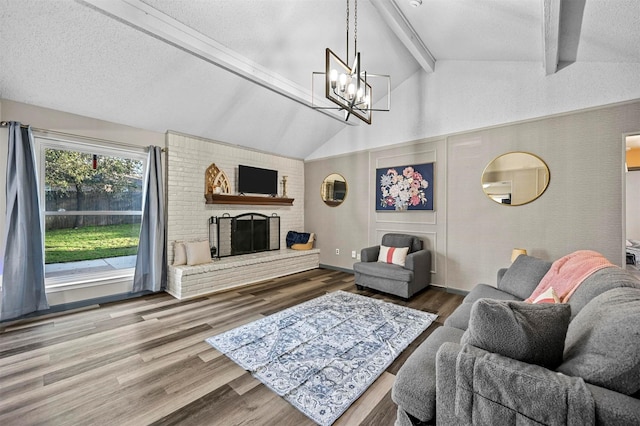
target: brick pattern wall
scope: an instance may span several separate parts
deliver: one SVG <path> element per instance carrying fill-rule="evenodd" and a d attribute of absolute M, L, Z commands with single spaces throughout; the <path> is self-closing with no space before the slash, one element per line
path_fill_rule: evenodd
<path fill-rule="evenodd" d="M 225 213 L 235 216 L 244 213 L 255 212 L 267 215 L 277 214 L 281 219 L 280 247 L 286 247 L 285 237 L 288 230 L 304 232 L 304 165 L 303 161 L 260 152 L 200 138 L 169 132 L 167 136 L 168 216 L 167 230 L 169 263 L 173 263 L 173 243 L 177 240 L 191 240 L 208 239 L 208 219 L 212 216 L 221 216 Z M 206 205 L 204 197 L 205 190 L 204 186 L 205 172 L 211 163 L 215 163 L 228 176 L 234 195 L 237 190 L 237 170 L 239 164 L 278 170 L 279 195 L 282 195 L 282 177 L 287 175 L 287 197 L 295 199 L 293 206 L 244 206 Z"/>
<path fill-rule="evenodd" d="M 230 257 L 210 263 L 193 266 L 169 266 L 167 292 L 179 299 L 186 299 L 282 276 L 317 268 L 319 267 L 319 249 L 300 251 L 285 249 L 277 251 Z"/>

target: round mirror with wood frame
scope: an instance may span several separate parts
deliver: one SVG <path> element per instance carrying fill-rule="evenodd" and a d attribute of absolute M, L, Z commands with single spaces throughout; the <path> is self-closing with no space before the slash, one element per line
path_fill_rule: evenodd
<path fill-rule="evenodd" d="M 323 180 L 321 187 L 321 197 L 325 204 L 332 207 L 336 207 L 343 203 L 347 195 L 347 186 L 346 179 L 341 175 L 337 173 L 332 173 Z"/>
<path fill-rule="evenodd" d="M 481 180 L 483 192 L 494 202 L 505 205 L 517 206 L 529 203 L 541 196 L 548 186 L 550 175 L 549 169 L 546 163 L 536 155 L 526 152 L 510 152 L 501 155 L 492 160 L 484 169 Z"/>

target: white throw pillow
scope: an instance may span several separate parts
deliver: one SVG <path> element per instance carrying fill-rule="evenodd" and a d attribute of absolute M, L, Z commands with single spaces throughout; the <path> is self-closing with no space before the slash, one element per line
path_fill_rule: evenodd
<path fill-rule="evenodd" d="M 209 244 L 207 240 L 202 241 L 188 242 L 185 244 L 187 261 L 187 265 L 196 265 L 211 262 L 211 257 Z"/>
<path fill-rule="evenodd" d="M 553 287 L 549 287 L 545 292 L 541 294 L 532 302 L 533 304 L 548 303 L 561 303 L 561 302 L 555 291 Z"/>
<path fill-rule="evenodd" d="M 174 266 L 185 265 L 187 262 L 187 258 L 185 244 L 183 241 L 174 241 L 174 259 L 173 264 Z"/>
<path fill-rule="evenodd" d="M 405 261 L 408 253 L 409 247 L 388 247 L 381 244 L 379 253 L 378 262 L 391 263 L 401 266 L 405 266 Z"/>

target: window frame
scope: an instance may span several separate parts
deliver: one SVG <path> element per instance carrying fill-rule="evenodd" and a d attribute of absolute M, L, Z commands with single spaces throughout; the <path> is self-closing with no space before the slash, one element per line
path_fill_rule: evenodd
<path fill-rule="evenodd" d="M 81 138 L 65 138 L 34 134 L 34 140 L 36 160 L 38 167 L 38 175 L 40 210 L 40 217 L 42 233 L 43 253 L 46 234 L 45 222 L 47 216 L 107 216 L 121 215 L 142 217 L 143 211 L 131 210 L 127 211 L 119 210 L 77 210 L 60 212 L 56 211 L 46 211 L 45 158 L 45 149 L 54 149 L 71 151 L 137 160 L 142 162 L 143 176 L 143 191 L 142 196 L 144 201 L 144 179 L 147 169 L 148 151 L 146 147 L 129 146 L 125 147 L 119 144 L 115 145 L 107 141 L 93 139 L 86 141 Z M 110 284 L 121 281 L 133 282 L 134 268 L 124 268 L 111 271 L 80 273 L 45 278 L 45 289 L 47 293 L 77 288 L 84 288 Z"/>

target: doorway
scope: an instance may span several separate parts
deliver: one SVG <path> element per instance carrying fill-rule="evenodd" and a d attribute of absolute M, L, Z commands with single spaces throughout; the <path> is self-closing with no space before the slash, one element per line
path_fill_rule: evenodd
<path fill-rule="evenodd" d="M 625 204 L 626 208 L 625 215 L 626 220 L 625 227 L 626 269 L 640 277 L 640 134 L 625 136 L 625 143 L 626 152 L 625 157 Z"/>

